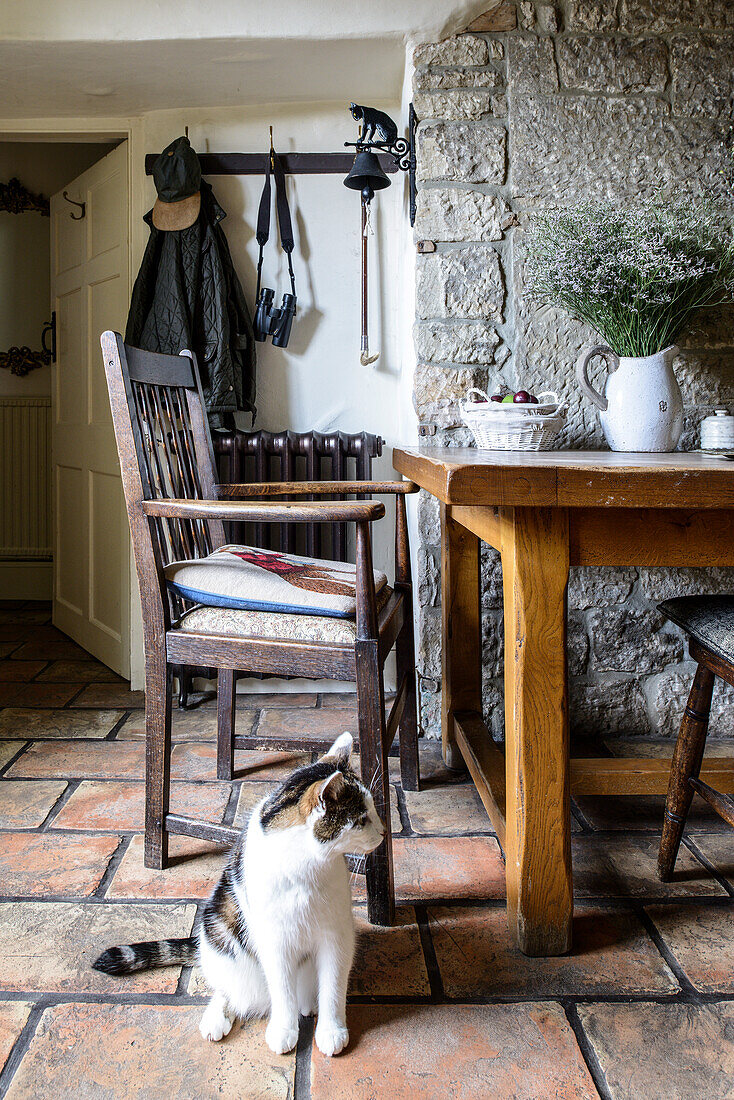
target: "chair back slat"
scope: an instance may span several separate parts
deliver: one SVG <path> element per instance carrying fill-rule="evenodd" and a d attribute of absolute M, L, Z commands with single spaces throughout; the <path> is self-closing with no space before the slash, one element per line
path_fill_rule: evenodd
<path fill-rule="evenodd" d="M 156 450 L 151 440 L 150 423 L 150 414 L 145 392 L 137 383 L 131 383 L 131 390 L 138 429 L 143 443 L 142 462 L 138 453 L 142 484 L 147 498 L 161 498 L 167 495 L 164 486 L 163 473 Z M 166 564 L 180 556 L 184 556 L 184 551 L 179 532 L 157 517 L 152 525 L 156 534 L 161 563 Z"/>
<path fill-rule="evenodd" d="M 191 352 L 176 356 L 151 352 L 136 348 L 131 345 L 126 345 L 127 372 L 131 381 L 165 387 L 181 387 L 187 389 L 197 389 L 197 382 Z"/>
<path fill-rule="evenodd" d="M 164 630 L 181 611 L 181 601 L 169 597 L 163 572 L 170 562 L 205 556 L 225 542 L 222 522 L 145 516 L 139 506 L 142 499 L 214 499 L 216 479 L 213 450 L 195 358 L 189 351 L 176 356 L 153 353 L 125 345 L 118 333 L 106 332 L 101 338 L 122 476 L 143 600 L 160 604 L 158 617 Z"/>
<path fill-rule="evenodd" d="M 155 496 L 160 499 L 179 497 L 189 495 L 181 490 L 181 479 L 179 471 L 169 466 L 166 461 L 164 441 L 168 427 L 157 419 L 153 398 L 148 385 L 143 383 L 133 383 L 132 388 L 138 399 L 136 404 L 143 414 L 142 428 L 146 444 L 145 461 L 149 478 L 155 489 Z M 176 519 L 163 519 L 159 526 L 164 535 L 162 545 L 166 548 L 165 566 L 172 561 L 195 556 L 193 543 L 187 524 Z M 168 557 L 171 552 L 175 557 Z"/>
<path fill-rule="evenodd" d="M 155 387 L 153 394 L 157 417 L 164 428 L 162 440 L 166 461 L 171 472 L 173 495 L 183 498 L 204 499 L 206 495 L 203 491 L 194 455 L 189 444 L 185 418 L 189 413 L 188 407 L 181 399 L 180 390 Z M 204 521 L 195 520 L 186 528 L 194 544 L 188 548 L 188 557 L 195 551 L 195 556 L 205 556 L 213 547 Z"/>

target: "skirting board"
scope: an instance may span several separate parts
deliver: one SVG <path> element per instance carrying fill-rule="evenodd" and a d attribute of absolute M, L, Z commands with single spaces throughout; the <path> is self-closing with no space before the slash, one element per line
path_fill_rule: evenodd
<path fill-rule="evenodd" d="M 50 601 L 52 597 L 53 585 L 52 561 L 10 561 L 0 563 L 0 600 L 37 600 Z"/>

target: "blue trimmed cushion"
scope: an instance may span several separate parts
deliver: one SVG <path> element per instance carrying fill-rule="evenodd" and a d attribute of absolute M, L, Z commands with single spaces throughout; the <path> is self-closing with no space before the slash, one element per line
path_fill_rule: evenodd
<path fill-rule="evenodd" d="M 291 614 L 345 618 L 353 618 L 356 613 L 356 567 L 352 564 L 296 556 L 247 546 L 229 545 L 219 548 L 205 558 L 173 563 L 164 570 L 169 589 L 190 601 L 209 607 L 220 607 L 245 611 L 276 612 Z M 375 591 L 380 594 L 387 584 L 386 574 L 374 571 Z"/>
<path fill-rule="evenodd" d="M 658 605 L 661 612 L 699 643 L 727 662 L 734 662 L 734 596 L 720 595 L 701 595 L 680 597 L 668 600 Z"/>

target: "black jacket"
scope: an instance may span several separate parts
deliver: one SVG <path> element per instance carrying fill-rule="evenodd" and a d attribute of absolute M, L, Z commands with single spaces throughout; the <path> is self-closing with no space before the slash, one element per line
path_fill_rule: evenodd
<path fill-rule="evenodd" d="M 125 337 L 126 342 L 146 350 L 175 354 L 185 349 L 193 350 L 197 356 L 206 406 L 212 428 L 233 428 L 232 413 L 247 410 L 255 419 L 255 346 L 252 321 L 221 224 L 226 215 L 214 197 L 211 187 L 202 180 L 200 215 L 189 229 L 177 231 L 159 231 L 153 225 L 150 211 L 144 219 L 150 228 L 150 236 L 133 290 Z"/>

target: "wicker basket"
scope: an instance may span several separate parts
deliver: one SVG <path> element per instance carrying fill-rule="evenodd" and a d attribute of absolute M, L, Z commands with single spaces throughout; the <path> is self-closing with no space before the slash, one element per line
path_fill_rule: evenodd
<path fill-rule="evenodd" d="M 472 432 L 477 448 L 493 450 L 517 450 L 538 451 L 550 449 L 564 423 L 563 409 L 556 393 L 552 391 L 545 391 L 539 395 L 538 404 L 513 404 L 490 401 L 486 393 L 477 389 L 470 389 L 466 399 L 460 402 L 460 408 L 464 422 Z M 467 399 L 474 392 L 482 398 L 482 402 L 472 402 Z"/>

